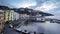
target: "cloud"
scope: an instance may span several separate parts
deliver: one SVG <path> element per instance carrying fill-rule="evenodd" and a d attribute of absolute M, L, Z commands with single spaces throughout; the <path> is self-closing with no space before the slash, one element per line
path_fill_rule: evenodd
<path fill-rule="evenodd" d="M 15 8 L 20 8 L 21 7 L 26 8 L 27 7 L 36 6 L 36 4 L 37 4 L 35 0 L 21 0 L 14 2 L 10 3 L 8 3 L 12 5 L 17 7 Z"/>
<path fill-rule="evenodd" d="M 60 1 L 55 0 L 51 1 L 53 0 L 48 0 L 46 1 L 42 1 L 42 3 L 40 3 L 40 5 L 35 8 L 37 10 L 38 10 L 49 13 L 53 14 L 55 16 L 52 18 L 60 19 Z M 49 16 L 49 18 L 50 18 L 50 17 Z M 38 3 L 38 4 L 39 4 L 39 3 Z"/>
<path fill-rule="evenodd" d="M 55 4 L 53 3 L 48 3 L 47 2 L 43 3 L 41 6 L 34 8 L 37 10 L 44 11 L 48 11 L 53 9 L 56 8 Z"/>
<path fill-rule="evenodd" d="M 20 5 L 17 6 L 19 7 L 23 7 L 24 8 L 34 6 L 36 6 L 36 3 L 34 2 L 32 3 L 23 3 Z"/>
<path fill-rule="evenodd" d="M 34 6 L 36 6 L 37 3 L 36 0 L 0 0 L 0 5 L 10 6 L 8 7 L 15 6 L 11 8 L 18 8 L 23 7 L 24 8 Z"/>

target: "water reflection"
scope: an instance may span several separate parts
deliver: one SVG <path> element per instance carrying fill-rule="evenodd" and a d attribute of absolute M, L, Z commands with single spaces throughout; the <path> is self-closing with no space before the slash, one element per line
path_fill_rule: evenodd
<path fill-rule="evenodd" d="M 60 34 L 59 30 L 60 32 L 60 29 L 59 24 L 60 26 L 60 24 L 47 22 L 42 24 L 38 23 L 40 24 L 37 24 L 44 28 L 44 33 L 47 34 Z"/>
<path fill-rule="evenodd" d="M 34 23 L 27 25 L 29 26 L 23 25 L 19 28 L 16 29 L 21 30 L 25 30 L 32 31 L 36 31 L 38 33 L 51 34 L 60 34 L 59 30 L 60 32 L 60 29 L 59 24 L 60 26 L 60 24 L 55 23 L 51 23 L 48 22 L 44 23 Z"/>

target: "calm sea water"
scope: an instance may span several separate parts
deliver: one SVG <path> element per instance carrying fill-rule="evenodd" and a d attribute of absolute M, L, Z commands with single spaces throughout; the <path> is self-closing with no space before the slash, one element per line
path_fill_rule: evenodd
<path fill-rule="evenodd" d="M 60 24 L 47 22 L 45 23 L 34 23 L 30 24 L 27 26 L 24 25 L 23 27 L 23 25 L 19 28 L 16 29 L 20 30 L 25 30 L 32 31 L 36 31 L 38 33 L 51 34 L 60 34 Z"/>

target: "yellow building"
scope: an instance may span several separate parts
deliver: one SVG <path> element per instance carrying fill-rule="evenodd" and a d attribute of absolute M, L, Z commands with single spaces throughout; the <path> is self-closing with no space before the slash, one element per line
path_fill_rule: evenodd
<path fill-rule="evenodd" d="M 9 19 L 9 11 L 7 10 L 5 10 L 5 21 L 8 21 Z"/>
<path fill-rule="evenodd" d="M 14 19 L 14 10 L 5 10 L 5 21 L 9 21 L 9 20 L 13 21 Z"/>

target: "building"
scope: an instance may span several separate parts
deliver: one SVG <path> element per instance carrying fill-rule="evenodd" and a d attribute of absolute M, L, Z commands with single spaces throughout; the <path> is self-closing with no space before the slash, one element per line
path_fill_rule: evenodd
<path fill-rule="evenodd" d="M 5 17 L 5 21 L 13 21 L 19 19 L 19 13 L 15 12 L 13 11 L 15 10 L 4 10 L 5 13 L 3 14 L 5 14 L 4 19 Z"/>
<path fill-rule="evenodd" d="M 4 20 L 4 11 L 2 10 L 0 10 L 0 21 L 3 20 Z"/>
<path fill-rule="evenodd" d="M 21 8 L 17 9 L 17 11 L 14 11 L 20 14 L 20 19 L 23 19 L 28 20 L 32 22 L 45 22 L 45 16 L 53 16 L 53 14 L 45 13 L 44 12 L 31 9 L 27 8 Z"/>
<path fill-rule="evenodd" d="M 4 11 L 2 10 L 0 10 L 0 32 L 4 27 L 4 23 L 3 25 L 4 21 Z"/>

